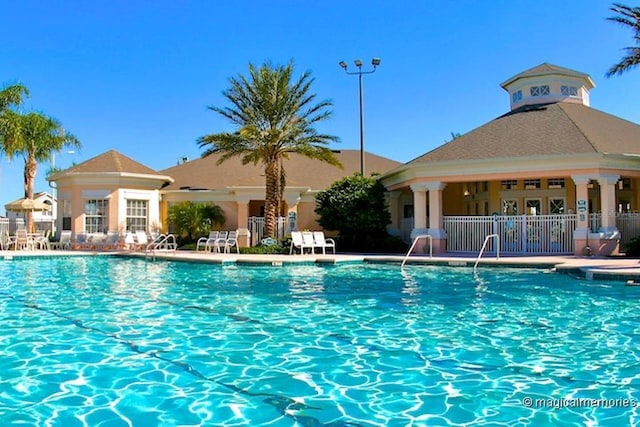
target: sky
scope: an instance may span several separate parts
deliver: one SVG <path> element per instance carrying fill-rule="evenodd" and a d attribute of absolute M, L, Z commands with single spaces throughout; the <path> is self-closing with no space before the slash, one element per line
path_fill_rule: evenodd
<path fill-rule="evenodd" d="M 229 105 L 221 93 L 228 88 L 229 78 L 247 73 L 249 63 L 283 65 L 293 61 L 297 76 L 308 70 L 314 79 L 311 89 L 318 99 L 332 101 L 332 117 L 317 126 L 318 131 L 340 137 L 333 149 L 360 149 L 358 77 L 346 74 L 337 64 L 343 59 L 354 72 L 353 60 L 361 58 L 367 71 L 374 56 L 382 60 L 376 71 L 363 77 L 365 150 L 404 163 L 446 142 L 453 133 L 463 134 L 509 111 L 509 97 L 499 84 L 520 72 L 546 62 L 589 74 L 597 85 L 591 92 L 591 107 L 640 124 L 640 67 L 619 77 L 605 78 L 606 71 L 623 57 L 623 47 L 634 45 L 631 30 L 605 19 L 613 15 L 610 2 L 602 0 L 489 0 L 425 1 L 295 0 L 216 1 L 154 0 L 67 1 L 63 0 L 0 0 L 3 12 L 0 51 L 0 87 L 19 82 L 27 86 L 32 96 L 20 107 L 22 112 L 39 111 L 55 118 L 81 141 L 82 148 L 71 153 L 64 151 L 55 155 L 55 167 L 67 168 L 113 149 L 158 171 L 176 165 L 181 157 L 198 158 L 202 153 L 195 140 L 202 135 L 234 130 L 230 123 L 206 107 Z M 23 158 L 0 157 L 0 213 L 6 203 L 23 196 Z M 39 164 L 35 191 L 51 191 L 45 176 L 51 164 Z"/>

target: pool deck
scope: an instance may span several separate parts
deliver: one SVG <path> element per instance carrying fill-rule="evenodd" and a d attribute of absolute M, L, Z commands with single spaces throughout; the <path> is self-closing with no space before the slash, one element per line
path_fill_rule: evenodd
<path fill-rule="evenodd" d="M 405 257 L 400 255 L 358 254 L 273 255 L 227 254 L 187 251 L 149 253 L 125 251 L 61 251 L 39 251 L 0 251 L 0 260 L 8 261 L 24 257 L 98 256 L 113 255 L 145 258 L 152 260 L 167 260 L 234 265 L 267 265 L 276 266 L 302 264 L 332 264 L 369 262 L 374 263 L 390 263 L 401 264 Z M 584 277 L 589 280 L 608 280 L 625 281 L 629 285 L 640 284 L 640 260 L 631 258 L 609 258 L 566 256 L 502 256 L 498 259 L 488 255 L 479 260 L 478 269 L 495 266 L 508 267 L 522 267 L 552 269 L 559 272 Z M 472 255 L 466 256 L 455 254 L 443 254 L 431 256 L 412 255 L 407 259 L 406 266 L 417 265 L 440 265 L 473 268 L 477 257 Z"/>

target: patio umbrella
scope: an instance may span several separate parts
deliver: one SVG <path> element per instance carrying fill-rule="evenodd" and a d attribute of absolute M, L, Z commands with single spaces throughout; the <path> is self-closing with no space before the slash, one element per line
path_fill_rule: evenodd
<path fill-rule="evenodd" d="M 51 210 L 51 205 L 39 200 L 36 200 L 28 198 L 23 198 L 4 205 L 7 211 L 19 212 L 43 210 Z"/>

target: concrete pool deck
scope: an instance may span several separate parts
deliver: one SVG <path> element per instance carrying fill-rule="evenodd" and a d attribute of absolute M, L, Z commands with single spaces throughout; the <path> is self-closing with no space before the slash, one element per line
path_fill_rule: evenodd
<path fill-rule="evenodd" d="M 224 254 L 188 251 L 165 252 L 159 251 L 154 254 L 141 252 L 123 251 L 87 251 L 40 250 L 36 251 L 0 251 L 0 259 L 8 261 L 20 258 L 76 256 L 128 256 L 159 260 L 162 259 L 189 262 L 200 262 L 216 264 L 261 265 L 279 266 L 301 264 L 337 264 L 353 262 L 390 263 L 401 264 L 406 256 L 400 255 L 358 254 L 273 255 L 251 254 Z M 511 267 L 524 267 L 553 269 L 558 272 L 577 275 L 590 280 L 607 280 L 626 281 L 629 285 L 640 283 L 640 260 L 632 258 L 613 258 L 562 256 L 502 256 L 498 259 L 487 254 L 479 262 L 478 269 L 494 266 Z M 438 265 L 462 267 L 474 267 L 477 256 L 463 256 L 456 254 L 440 254 L 432 256 L 411 255 L 405 265 Z"/>

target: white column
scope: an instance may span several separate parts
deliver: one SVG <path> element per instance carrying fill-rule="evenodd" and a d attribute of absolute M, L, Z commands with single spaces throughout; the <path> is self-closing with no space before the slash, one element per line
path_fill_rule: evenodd
<path fill-rule="evenodd" d="M 607 232 L 613 232 L 617 231 L 616 222 L 616 211 L 615 190 L 615 186 L 620 179 L 620 175 L 602 175 L 597 178 L 600 186 L 600 194 L 602 213 L 602 231 Z"/>
<path fill-rule="evenodd" d="M 298 204 L 301 199 L 299 192 L 291 193 L 285 192 L 284 199 L 287 205 L 287 211 L 288 223 L 286 229 L 290 231 L 297 231 Z"/>
<path fill-rule="evenodd" d="M 589 208 L 588 185 L 591 179 L 591 175 L 573 175 L 572 178 L 576 186 L 576 202 L 577 224 L 575 233 L 576 237 L 586 238 L 589 228 Z"/>
<path fill-rule="evenodd" d="M 399 202 L 400 197 L 402 193 L 399 191 L 390 191 L 385 193 L 385 196 L 391 219 L 391 223 L 388 225 L 387 230 L 390 235 L 397 236 L 401 236 L 400 227 Z"/>
<path fill-rule="evenodd" d="M 425 184 L 412 184 L 410 187 L 413 192 L 414 206 L 414 227 L 411 233 L 411 237 L 412 239 L 419 235 L 423 235 L 427 233 L 427 213 L 426 200 L 427 190 Z"/>
<path fill-rule="evenodd" d="M 444 230 L 443 219 L 443 191 L 446 185 L 444 182 L 427 182 L 426 186 L 429 193 L 429 226 L 428 233 L 435 238 L 446 238 L 446 234 Z"/>

